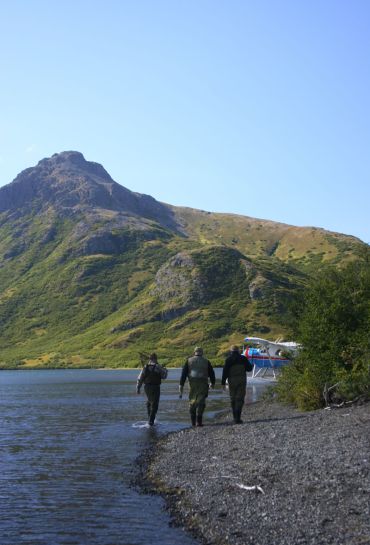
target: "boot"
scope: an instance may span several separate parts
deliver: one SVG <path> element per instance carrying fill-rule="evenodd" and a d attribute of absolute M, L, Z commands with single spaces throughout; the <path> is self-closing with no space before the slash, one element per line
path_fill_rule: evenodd
<path fill-rule="evenodd" d="M 239 409 L 235 411 L 235 417 L 236 415 L 235 423 L 237 424 L 241 424 L 244 422 L 241 419 L 241 409 Z"/>
<path fill-rule="evenodd" d="M 155 421 L 155 416 L 157 415 L 153 412 L 151 412 L 149 416 L 149 422 L 148 422 L 150 426 L 153 426 Z"/>
<path fill-rule="evenodd" d="M 233 418 L 234 423 L 236 423 L 237 419 L 237 415 L 236 413 L 235 402 L 233 401 L 231 401 L 231 406 L 232 410 Z"/>
<path fill-rule="evenodd" d="M 191 418 L 191 423 L 194 428 L 196 425 L 196 414 L 191 412 L 190 414 Z"/>
<path fill-rule="evenodd" d="M 197 421 L 196 423 L 197 427 L 201 427 L 203 426 L 202 419 L 202 415 L 198 415 L 197 417 Z"/>

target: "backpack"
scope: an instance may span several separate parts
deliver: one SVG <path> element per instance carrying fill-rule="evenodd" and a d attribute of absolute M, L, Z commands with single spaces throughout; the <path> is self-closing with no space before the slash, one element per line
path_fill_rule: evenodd
<path fill-rule="evenodd" d="M 158 364 L 159 369 L 161 378 L 164 379 L 166 379 L 168 375 L 168 370 L 164 367 Z"/>

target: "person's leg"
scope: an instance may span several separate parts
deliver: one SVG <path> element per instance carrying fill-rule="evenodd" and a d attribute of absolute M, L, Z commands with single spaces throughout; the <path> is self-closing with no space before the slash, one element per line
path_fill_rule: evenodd
<path fill-rule="evenodd" d="M 151 410 L 149 420 L 149 424 L 153 426 L 155 419 L 158 409 L 159 405 L 160 393 L 160 386 L 154 385 L 152 387 L 152 397 Z"/>
<path fill-rule="evenodd" d="M 196 426 L 196 407 L 194 404 L 190 409 L 190 413 L 191 423 L 193 427 Z"/>
<path fill-rule="evenodd" d="M 243 406 L 246 393 L 246 386 L 245 382 L 240 382 L 237 387 L 236 389 L 235 396 L 235 415 L 236 417 L 235 422 L 239 424 L 242 423 L 241 416 Z"/>
<path fill-rule="evenodd" d="M 192 427 L 196 425 L 196 415 L 197 405 L 196 390 L 192 384 L 190 384 L 189 395 L 189 409 Z"/>
<path fill-rule="evenodd" d="M 153 425 L 158 408 L 159 402 L 160 390 L 160 386 L 148 384 L 144 387 L 148 400 L 147 408 L 148 412 L 148 421 L 149 425 Z"/>
<path fill-rule="evenodd" d="M 202 425 L 203 427 L 203 415 L 206 405 L 206 399 L 208 395 L 208 380 L 206 381 L 199 382 L 197 390 L 197 426 L 201 427 Z"/>
<path fill-rule="evenodd" d="M 236 384 L 231 381 L 229 381 L 229 392 L 231 405 L 233 417 L 234 422 L 236 423 L 237 419 L 236 406 Z"/>
<path fill-rule="evenodd" d="M 196 426 L 202 426 L 203 424 L 202 420 L 205 407 L 205 400 L 208 394 L 208 380 L 198 379 L 193 379 L 189 381 L 190 387 L 190 391 L 189 395 L 192 424 L 193 425 L 195 415 L 196 417 Z"/>
<path fill-rule="evenodd" d="M 205 401 L 204 401 L 201 399 L 197 406 L 197 426 L 199 427 L 203 426 L 203 415 L 205 408 Z"/>
<path fill-rule="evenodd" d="M 147 398 L 146 406 L 147 410 L 148 422 L 150 418 L 151 408 L 151 396 L 150 385 L 145 384 L 144 386 L 144 390 Z"/>

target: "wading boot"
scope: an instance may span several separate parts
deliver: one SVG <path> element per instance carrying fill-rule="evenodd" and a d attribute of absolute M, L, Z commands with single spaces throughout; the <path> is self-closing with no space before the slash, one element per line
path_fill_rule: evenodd
<path fill-rule="evenodd" d="M 198 415 L 197 418 L 196 426 L 199 427 L 203 427 L 202 419 L 202 415 Z"/>
<path fill-rule="evenodd" d="M 241 424 L 244 422 L 241 419 L 241 410 L 236 410 L 235 413 L 236 418 L 235 421 L 236 424 Z"/>

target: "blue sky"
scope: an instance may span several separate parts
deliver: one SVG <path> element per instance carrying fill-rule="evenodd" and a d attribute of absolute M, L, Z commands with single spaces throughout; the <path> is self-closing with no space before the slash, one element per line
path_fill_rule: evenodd
<path fill-rule="evenodd" d="M 311 225 L 354 235 L 370 243 L 369 203 L 370 199 L 370 3 L 366 0 L 223 0 L 138 0 L 72 1 L 14 0 L 0 3 L 0 186 L 10 182 L 21 170 L 54 153 L 66 150 L 81 150 L 86 159 L 102 163 L 115 180 L 131 190 L 146 193 L 162 201 L 212 211 L 236 213 L 298 225 Z"/>

